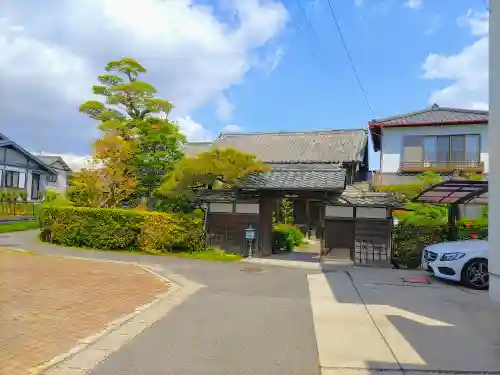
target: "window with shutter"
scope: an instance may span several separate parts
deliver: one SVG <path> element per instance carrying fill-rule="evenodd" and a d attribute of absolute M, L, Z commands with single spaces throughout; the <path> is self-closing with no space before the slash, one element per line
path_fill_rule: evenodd
<path fill-rule="evenodd" d="M 423 144 L 422 146 L 423 137 L 419 136 L 407 136 L 404 138 L 403 149 L 403 163 L 408 164 L 419 164 L 423 162 Z"/>

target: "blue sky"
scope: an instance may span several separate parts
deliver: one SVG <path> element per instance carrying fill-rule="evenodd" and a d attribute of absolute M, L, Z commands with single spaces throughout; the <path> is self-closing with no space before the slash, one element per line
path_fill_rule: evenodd
<path fill-rule="evenodd" d="M 0 7 L 0 46 L 5 53 L 0 62 L 0 77 L 11 90 L 0 92 L 0 131 L 29 149 L 65 155 L 76 163 L 89 152 L 89 145 L 95 134 L 95 125 L 76 112 L 79 103 L 90 98 L 90 87 L 106 62 L 124 56 L 136 58 L 150 70 L 144 79 L 154 84 L 162 96 L 174 102 L 176 109 L 172 116 L 191 140 L 211 139 L 221 131 L 281 131 L 362 128 L 372 119 L 423 108 L 435 102 L 441 105 L 487 108 L 487 13 L 483 0 L 331 0 L 336 15 L 372 108 L 370 112 L 359 88 L 329 9 L 327 0 L 182 0 L 170 1 L 144 0 L 141 7 L 129 7 L 124 3 L 137 4 L 135 0 L 58 0 L 35 11 L 30 0 L 5 0 Z M 316 32 L 324 48 L 312 36 L 306 17 Z M 306 34 L 306 38 L 297 30 L 296 23 Z M 372 167 L 378 167 L 374 156 Z"/>

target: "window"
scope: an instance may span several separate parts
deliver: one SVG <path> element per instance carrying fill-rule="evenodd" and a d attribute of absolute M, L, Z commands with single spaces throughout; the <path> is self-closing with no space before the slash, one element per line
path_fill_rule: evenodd
<path fill-rule="evenodd" d="M 452 135 L 450 136 L 425 136 L 423 142 L 423 158 L 424 164 L 429 165 L 433 163 L 464 162 L 480 162 L 480 135 Z"/>
<path fill-rule="evenodd" d="M 437 139 L 437 158 L 436 162 L 441 163 L 445 163 L 450 161 L 450 141 L 449 136 L 438 136 Z"/>
<path fill-rule="evenodd" d="M 480 160 L 480 139 L 479 135 L 466 135 L 465 138 L 466 161 L 469 162 L 476 162 Z"/>
<path fill-rule="evenodd" d="M 437 158 L 437 137 L 425 137 L 423 142 L 424 152 L 424 163 L 426 166 L 430 166 L 431 164 L 436 162 Z"/>
<path fill-rule="evenodd" d="M 55 174 L 53 175 L 47 175 L 47 182 L 53 182 L 53 183 L 57 182 L 57 175 Z"/>
<path fill-rule="evenodd" d="M 455 135 L 450 137 L 451 141 L 451 149 L 450 160 L 454 162 L 464 162 L 465 160 L 465 136 L 463 135 Z"/>
<path fill-rule="evenodd" d="M 6 187 L 19 187 L 19 182 L 20 172 L 14 171 L 4 170 L 3 186 Z"/>

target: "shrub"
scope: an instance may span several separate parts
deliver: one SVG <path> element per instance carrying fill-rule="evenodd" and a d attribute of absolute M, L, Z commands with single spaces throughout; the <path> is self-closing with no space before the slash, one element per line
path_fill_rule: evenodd
<path fill-rule="evenodd" d="M 424 247 L 430 244 L 442 242 L 446 240 L 447 232 L 447 227 L 446 223 L 436 223 L 430 225 L 422 222 L 403 220 L 393 227 L 393 258 L 395 263 L 399 266 L 405 266 L 409 268 L 417 268 L 420 264 L 422 252 Z"/>
<path fill-rule="evenodd" d="M 304 241 L 304 236 L 300 230 L 296 225 L 290 224 L 278 224 L 273 227 L 272 240 L 273 238 L 273 251 L 277 252 L 282 251 L 292 251 L 294 247 L 299 246 Z"/>
<path fill-rule="evenodd" d="M 444 242 L 448 240 L 448 224 L 439 220 L 434 222 L 429 220 L 425 221 L 405 220 L 401 220 L 393 229 L 393 259 L 396 264 L 405 266 L 409 268 L 417 268 L 420 264 L 423 248 L 428 245 L 436 243 Z M 462 220 L 457 223 L 457 236 L 459 240 L 463 240 L 475 238 L 480 239 L 488 238 L 488 222 L 486 218 L 479 218 L 474 220 L 466 219 Z"/>
<path fill-rule="evenodd" d="M 161 213 L 135 210 L 79 207 L 73 207 L 53 205 L 44 205 L 41 210 L 40 219 L 42 228 L 41 239 L 66 246 L 83 247 L 88 247 L 105 250 L 143 251 L 153 253 L 170 251 L 173 247 L 194 250 L 203 249 L 204 239 L 202 227 L 196 220 L 175 214 Z"/>
<path fill-rule="evenodd" d="M 74 204 L 72 201 L 67 198 L 65 194 L 57 191 L 53 189 L 47 189 L 45 193 L 45 204 L 49 204 L 67 206 L 73 206 Z"/>

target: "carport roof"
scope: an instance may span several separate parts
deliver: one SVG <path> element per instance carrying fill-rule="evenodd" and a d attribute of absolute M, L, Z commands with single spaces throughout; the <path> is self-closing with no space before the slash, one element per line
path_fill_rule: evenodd
<path fill-rule="evenodd" d="M 488 181 L 479 181 L 456 179 L 451 179 L 432 186 L 422 192 L 412 200 L 415 202 L 435 204 L 463 204 L 467 203 L 476 204 L 488 204 Z"/>

